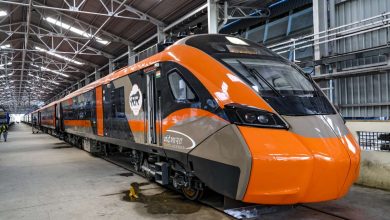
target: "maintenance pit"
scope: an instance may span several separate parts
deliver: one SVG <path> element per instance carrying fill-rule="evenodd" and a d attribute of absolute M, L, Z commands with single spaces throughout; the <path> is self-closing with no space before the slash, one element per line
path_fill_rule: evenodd
<path fill-rule="evenodd" d="M 188 200 L 174 191 L 149 182 L 144 178 L 127 170 L 100 158 L 92 156 L 88 153 L 72 146 L 49 135 L 41 133 L 32 134 L 31 127 L 24 124 L 16 124 L 11 130 L 8 143 L 0 142 L 0 215 L 0 219 L 129 219 L 232 219 L 234 218 L 210 206 Z M 390 203 L 390 192 L 386 191 L 358 186 L 354 186 L 346 197 L 337 201 L 292 206 L 250 207 L 230 211 L 231 215 L 239 217 L 243 213 L 257 213 L 260 219 L 389 219 L 387 208 Z M 138 198 L 129 198 L 130 183 L 134 186 Z"/>

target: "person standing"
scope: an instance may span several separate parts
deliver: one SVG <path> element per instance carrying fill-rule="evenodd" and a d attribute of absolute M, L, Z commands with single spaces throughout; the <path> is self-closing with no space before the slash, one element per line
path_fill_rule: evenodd
<path fill-rule="evenodd" d="M 7 142 L 8 129 L 8 125 L 7 124 L 3 124 L 0 128 L 0 137 L 2 132 L 4 139 L 5 142 Z"/>

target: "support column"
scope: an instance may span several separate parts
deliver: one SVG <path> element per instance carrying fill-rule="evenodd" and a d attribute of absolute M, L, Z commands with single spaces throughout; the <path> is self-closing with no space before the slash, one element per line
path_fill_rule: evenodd
<path fill-rule="evenodd" d="M 325 41 L 325 38 L 319 39 L 319 37 L 324 35 L 327 33 L 324 33 L 320 35 L 319 32 L 327 30 L 327 1 L 321 0 L 313 0 L 313 22 L 314 38 L 314 42 L 316 45 L 314 47 L 314 60 L 317 61 L 321 59 L 323 55 L 327 55 L 327 48 L 326 44 L 320 45 L 317 44 L 321 41 Z M 320 75 L 321 73 L 321 66 L 315 66 L 315 69 L 314 74 L 316 75 Z"/>
<path fill-rule="evenodd" d="M 133 49 L 133 47 L 129 46 L 128 47 L 128 66 L 135 64 L 135 56 L 134 58 L 135 53 Z"/>
<path fill-rule="evenodd" d="M 329 0 L 328 6 L 329 14 L 329 29 L 335 28 L 336 26 L 336 11 L 335 7 L 336 5 L 335 0 Z M 339 103 L 338 102 L 337 92 L 336 91 L 338 80 L 335 80 L 331 79 L 330 81 L 329 79 L 330 97 L 330 101 L 335 104 Z M 328 44 L 328 56 L 335 54 L 336 46 L 336 41 L 333 41 Z M 336 64 L 330 64 L 333 72 L 333 68 L 334 70 L 336 68 Z"/>
<path fill-rule="evenodd" d="M 157 26 L 157 33 L 158 43 L 162 43 L 164 42 L 166 37 L 164 31 L 164 27 L 162 26 Z"/>
<path fill-rule="evenodd" d="M 109 73 L 110 75 L 113 71 L 114 66 L 113 63 L 113 59 L 109 59 Z"/>
<path fill-rule="evenodd" d="M 210 34 L 214 34 L 218 33 L 218 14 L 219 16 L 217 1 L 215 0 L 209 0 L 207 1 L 208 11 L 208 33 Z"/>
<path fill-rule="evenodd" d="M 90 82 L 89 76 L 87 75 L 86 74 L 85 81 L 85 85 L 88 85 Z"/>
<path fill-rule="evenodd" d="M 336 6 L 335 0 L 329 0 L 329 29 L 335 28 L 336 26 L 336 13 L 335 4 Z M 328 54 L 329 56 L 334 54 L 336 51 L 335 52 L 336 47 L 336 43 L 335 41 L 331 41 L 329 45 Z"/>
<path fill-rule="evenodd" d="M 99 69 L 95 68 L 95 80 L 97 80 L 101 78 L 101 73 L 97 70 Z"/>

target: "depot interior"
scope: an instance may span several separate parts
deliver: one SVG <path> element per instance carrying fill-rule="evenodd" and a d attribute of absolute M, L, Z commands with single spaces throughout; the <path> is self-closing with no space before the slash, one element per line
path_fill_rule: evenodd
<path fill-rule="evenodd" d="M 390 200 L 390 36 L 390 2 L 386 0 L 210 0 L 62 0 L 24 0 L 16 1 L 0 0 L 0 106 L 3 122 L 8 121 L 4 115 L 9 114 L 8 142 L 0 141 L 0 218 L 25 219 L 35 215 L 41 218 L 62 218 L 69 217 L 90 219 L 99 216 L 105 218 L 123 218 L 127 217 L 148 218 L 227 218 L 226 213 L 197 202 L 189 207 L 181 207 L 180 202 L 174 203 L 169 212 L 149 211 L 161 201 L 158 196 L 145 197 L 146 203 L 129 203 L 116 197 L 107 202 L 107 198 L 123 196 L 119 192 L 128 186 L 134 177 L 139 182 L 148 181 L 134 173 L 105 180 L 107 174 L 128 173 L 115 165 L 72 148 L 63 147 L 51 156 L 40 152 L 47 148 L 55 149 L 56 145 L 63 146 L 61 140 L 41 132 L 31 137 L 31 123 L 24 121 L 26 115 L 124 67 L 130 66 L 155 54 L 176 41 L 188 36 L 200 34 L 226 34 L 247 39 L 260 44 L 296 64 L 313 79 L 342 116 L 361 149 L 360 175 L 346 199 L 329 204 L 314 206 L 298 215 L 299 207 L 292 212 L 272 213 L 264 216 L 300 218 L 313 216 L 314 209 L 332 213 L 328 216 L 351 218 L 354 209 L 364 210 L 375 205 L 369 213 L 370 218 L 385 219 L 386 201 Z M 89 164 L 106 173 L 102 175 L 83 170 L 77 175 L 78 167 L 70 171 L 65 166 L 68 154 L 74 157 L 85 156 Z M 69 176 L 73 190 L 67 189 L 61 194 L 54 176 L 62 176 L 61 172 Z M 167 191 L 167 197 L 175 191 L 157 185 L 159 191 Z M 342 207 L 345 212 L 339 210 L 333 213 L 329 206 Z M 68 159 L 77 166 L 83 166 L 83 161 Z M 99 189 L 113 196 L 100 196 Z M 51 160 L 46 161 L 45 157 L 54 157 L 61 161 Z M 43 167 L 41 173 L 32 167 Z M 7 179 L 17 182 L 14 186 Z"/>

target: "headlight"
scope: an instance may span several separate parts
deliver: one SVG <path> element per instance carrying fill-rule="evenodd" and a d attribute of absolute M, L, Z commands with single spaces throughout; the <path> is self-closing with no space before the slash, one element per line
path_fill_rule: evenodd
<path fill-rule="evenodd" d="M 270 112 L 252 107 L 247 106 L 233 103 L 234 104 L 229 104 L 225 106 L 224 110 L 230 121 L 235 124 L 242 125 L 261 127 L 275 128 L 282 129 L 288 129 L 288 124 L 282 120 L 279 116 L 271 112 Z"/>

